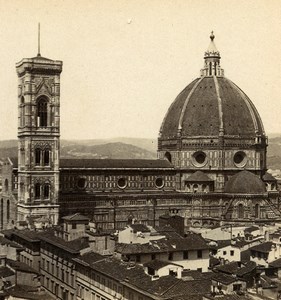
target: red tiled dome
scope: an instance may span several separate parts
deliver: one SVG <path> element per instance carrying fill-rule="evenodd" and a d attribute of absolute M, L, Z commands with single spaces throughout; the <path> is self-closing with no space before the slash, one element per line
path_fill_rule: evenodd
<path fill-rule="evenodd" d="M 220 135 L 227 137 L 231 137 L 252 138 L 265 135 L 261 119 L 254 105 L 244 92 L 239 89 L 235 84 L 225 77 L 213 76 L 204 76 L 193 81 L 180 93 L 170 107 L 163 121 L 160 131 L 160 139 L 174 139 L 180 137 L 196 137 L 200 136 L 209 137 L 216 137 Z"/>

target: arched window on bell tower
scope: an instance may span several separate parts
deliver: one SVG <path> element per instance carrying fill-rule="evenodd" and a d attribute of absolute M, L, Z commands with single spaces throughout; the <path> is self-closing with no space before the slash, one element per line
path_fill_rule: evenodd
<path fill-rule="evenodd" d="M 36 148 L 35 151 L 35 165 L 40 165 L 41 163 L 41 149 L 40 148 Z"/>
<path fill-rule="evenodd" d="M 36 183 L 35 186 L 35 199 L 40 199 L 41 193 L 41 187 L 40 183 Z"/>
<path fill-rule="evenodd" d="M 44 166 L 49 166 L 50 164 L 50 149 L 45 149 L 43 153 L 44 153 L 44 158 L 43 156 L 44 162 Z"/>
<path fill-rule="evenodd" d="M 7 210 L 7 221 L 9 221 L 10 217 L 10 202 L 8 198 L 7 203 L 7 208 L 6 206 Z"/>
<path fill-rule="evenodd" d="M 45 184 L 44 187 L 44 199 L 49 199 L 50 193 L 50 185 L 49 184 Z"/>
<path fill-rule="evenodd" d="M 41 98 L 40 97 L 37 103 L 37 126 L 40 127 L 47 127 L 48 119 L 48 102 L 46 98 L 44 97 Z"/>

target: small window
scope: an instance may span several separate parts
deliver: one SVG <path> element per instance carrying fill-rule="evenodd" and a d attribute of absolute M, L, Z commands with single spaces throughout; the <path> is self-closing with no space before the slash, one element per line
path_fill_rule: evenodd
<path fill-rule="evenodd" d="M 124 178 L 119 178 L 117 184 L 119 188 L 124 189 L 127 185 L 127 180 Z"/>
<path fill-rule="evenodd" d="M 202 258 L 202 250 L 197 250 L 197 258 Z"/>
<path fill-rule="evenodd" d="M 40 165 L 41 163 L 41 149 L 37 148 L 35 150 L 35 165 Z"/>
<path fill-rule="evenodd" d="M 184 251 L 183 254 L 183 259 L 188 259 L 188 251 Z"/>
<path fill-rule="evenodd" d="M 205 165 L 205 164 L 207 161 L 207 157 L 205 153 L 201 151 L 199 151 L 195 152 L 192 156 L 192 161 L 194 165 L 199 167 Z"/>
<path fill-rule="evenodd" d="M 77 224 L 75 223 L 72 224 L 72 229 L 77 229 Z"/>
<path fill-rule="evenodd" d="M 9 188 L 8 179 L 5 179 L 5 184 L 4 182 L 5 186 L 5 191 L 8 192 L 8 186 Z"/>
<path fill-rule="evenodd" d="M 234 256 L 234 250 L 231 250 L 230 252 L 230 256 Z"/>
<path fill-rule="evenodd" d="M 44 187 L 44 199 L 48 199 L 49 197 L 50 192 L 50 188 L 49 184 L 45 184 Z"/>
<path fill-rule="evenodd" d="M 50 164 L 50 151 L 49 150 L 45 150 L 44 153 L 44 165 L 47 166 Z"/>
<path fill-rule="evenodd" d="M 35 186 L 35 198 L 38 199 L 40 198 L 41 194 L 41 187 L 40 183 L 36 183 Z"/>
<path fill-rule="evenodd" d="M 168 256 L 168 260 L 173 260 L 173 253 L 171 251 Z"/>
<path fill-rule="evenodd" d="M 238 167 L 242 167 L 246 165 L 247 159 L 246 153 L 242 151 L 237 151 L 239 152 L 236 152 L 233 158 L 234 164 Z"/>
<path fill-rule="evenodd" d="M 40 127 L 46 127 L 47 125 L 47 100 L 44 98 L 39 99 L 39 100 L 37 104 L 37 126 Z"/>
<path fill-rule="evenodd" d="M 11 201 L 7 200 L 7 221 L 9 221 L 10 217 L 10 202 Z"/>
<path fill-rule="evenodd" d="M 77 187 L 80 189 L 85 189 L 87 184 L 86 178 L 82 177 L 79 177 L 77 181 Z"/>
<path fill-rule="evenodd" d="M 223 255 L 226 255 L 227 253 L 227 251 L 223 251 Z"/>
<path fill-rule="evenodd" d="M 164 186 L 164 182 L 163 178 L 159 177 L 157 179 L 156 177 L 155 184 L 157 188 L 162 188 Z"/>

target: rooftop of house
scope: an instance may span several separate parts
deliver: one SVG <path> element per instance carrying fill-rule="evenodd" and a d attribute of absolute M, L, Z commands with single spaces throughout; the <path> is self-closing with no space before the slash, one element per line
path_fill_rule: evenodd
<path fill-rule="evenodd" d="M 22 262 L 17 261 L 9 259 L 7 259 L 7 265 L 11 267 L 10 268 L 16 271 L 20 271 L 22 272 L 35 274 L 39 275 L 40 273 L 31 267 L 26 264 Z"/>
<path fill-rule="evenodd" d="M 259 227 L 257 226 L 253 226 L 245 228 L 244 233 L 251 233 L 257 230 L 259 230 Z"/>
<path fill-rule="evenodd" d="M 242 276 L 253 271 L 256 267 L 256 263 L 252 261 L 251 261 L 244 263 L 234 261 L 229 263 L 215 267 L 215 271 L 226 274 Z"/>
<path fill-rule="evenodd" d="M 269 277 L 265 275 L 261 275 L 260 278 L 260 283 L 262 287 L 267 289 L 271 288 L 275 288 L 277 287 L 277 283 L 275 282 Z"/>
<path fill-rule="evenodd" d="M 210 289 L 211 285 L 211 281 L 205 279 L 188 281 L 184 281 L 173 276 L 165 276 L 161 277 L 156 280 L 152 280 L 150 276 L 144 272 L 143 267 L 138 265 L 131 265 L 130 263 L 126 263 L 112 257 L 105 258 L 101 260 L 93 254 L 96 260 L 89 263 L 91 254 L 76 257 L 75 261 L 79 262 L 83 265 L 90 266 L 90 268 L 107 276 L 115 279 L 121 282 L 125 285 L 133 287 L 144 292 L 147 292 L 159 296 L 164 296 L 169 299 L 181 299 L 180 297 L 201 295 Z M 191 299 L 190 297 L 188 298 L 181 298 L 184 299 Z"/>
<path fill-rule="evenodd" d="M 82 263 L 84 265 L 90 266 L 94 263 L 101 260 L 105 259 L 105 257 L 95 252 L 91 252 L 93 251 L 86 253 L 77 257 L 73 259 L 79 263 Z"/>
<path fill-rule="evenodd" d="M 132 228 L 134 233 L 141 232 L 149 232 L 151 231 L 146 225 L 138 223 L 134 223 L 136 224 L 131 224 L 128 226 Z"/>
<path fill-rule="evenodd" d="M 31 230 L 27 229 L 21 230 L 13 229 L 9 229 L 11 230 L 4 230 L 3 229 L 2 234 L 9 239 L 10 238 L 12 238 L 12 236 L 17 236 L 29 242 L 40 242 L 40 238 L 41 232 Z"/>
<path fill-rule="evenodd" d="M 75 214 L 63 217 L 62 218 L 63 220 L 68 221 L 76 221 L 89 222 L 89 218 L 78 213 L 75 213 Z"/>
<path fill-rule="evenodd" d="M 22 249 L 22 247 L 18 244 L 17 243 L 10 240 L 4 237 L 0 236 L 0 244 L 3 245 L 9 245 L 11 247 L 19 249 Z"/>
<path fill-rule="evenodd" d="M 274 243 L 270 242 L 266 242 L 262 243 L 258 245 L 254 246 L 250 248 L 249 249 L 249 250 L 263 253 L 269 253 L 274 245 Z"/>
<path fill-rule="evenodd" d="M 38 291 L 38 288 L 33 287 L 29 286 L 21 285 L 16 285 L 8 289 L 8 294 L 15 298 L 12 299 L 17 299 L 36 300 L 53 300 L 56 299 L 46 293 L 45 291 Z"/>
<path fill-rule="evenodd" d="M 0 269 L 0 276 L 1 278 L 5 278 L 15 275 L 15 272 L 6 266 L 1 266 Z"/>
<path fill-rule="evenodd" d="M 279 258 L 269 263 L 269 266 L 272 267 L 277 268 L 281 268 L 281 258 Z"/>
<path fill-rule="evenodd" d="M 212 277 L 212 281 L 213 280 L 222 284 L 227 285 L 228 285 L 236 281 L 237 281 L 237 279 L 231 275 L 218 272 L 219 273 L 214 273 Z"/>
<path fill-rule="evenodd" d="M 52 230 L 48 230 L 50 231 L 42 232 L 39 238 L 43 241 L 69 253 L 74 254 L 79 254 L 81 250 L 82 250 L 89 247 L 89 242 L 87 238 L 85 237 L 78 238 L 70 241 L 67 241 L 55 235 L 55 232 Z"/>
<path fill-rule="evenodd" d="M 169 299 L 181 299 L 178 297 L 189 297 L 185 299 L 190 299 L 190 295 L 191 296 L 201 296 L 207 293 L 211 292 L 211 280 L 205 279 L 199 279 L 197 280 L 192 280 L 188 281 L 184 280 L 181 280 L 164 294 L 165 297 Z"/>
<path fill-rule="evenodd" d="M 126 244 L 120 243 L 116 244 L 116 252 L 124 254 L 131 254 L 152 253 L 157 253 L 168 252 L 166 251 L 172 252 L 192 250 L 203 250 L 209 248 L 205 240 L 200 235 L 194 234 L 190 234 L 183 238 L 170 239 L 162 240 L 164 239 L 154 241 L 144 244 Z"/>

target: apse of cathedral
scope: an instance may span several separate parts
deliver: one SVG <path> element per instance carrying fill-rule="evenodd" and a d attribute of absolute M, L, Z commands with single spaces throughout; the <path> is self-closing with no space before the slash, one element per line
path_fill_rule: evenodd
<path fill-rule="evenodd" d="M 35 57 L 21 60 L 16 66 L 18 78 L 18 158 L 7 158 L 2 167 L 2 176 L 3 188 L 1 200 L 0 229 L 24 226 L 51 226 L 59 223 L 61 217 L 78 212 L 89 217 L 98 230 L 119 229 L 136 220 L 147 225 L 158 226 L 159 217 L 165 215 L 176 215 L 184 217 L 186 226 L 212 226 L 227 223 L 239 224 L 270 223 L 280 220 L 279 201 L 276 179 L 267 172 L 266 159 L 267 139 L 259 113 L 252 102 L 242 90 L 225 76 L 220 64 L 220 54 L 215 45 L 213 32 L 210 37 L 210 44 L 204 56 L 204 65 L 199 77 L 186 86 L 172 103 L 164 118 L 160 129 L 158 141 L 158 159 L 153 160 L 83 159 L 62 159 L 59 154 L 60 122 L 60 74 L 62 70 L 62 62 L 45 58 L 39 54 Z"/>

